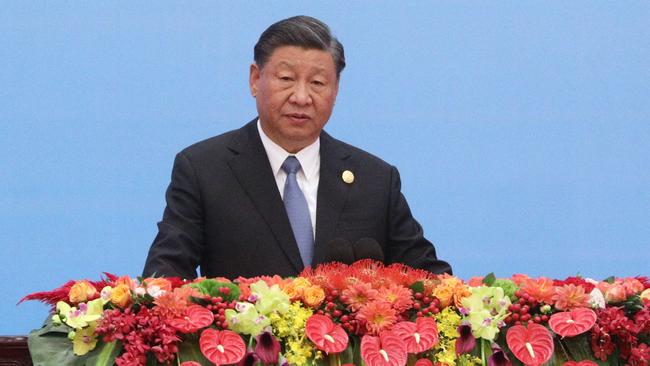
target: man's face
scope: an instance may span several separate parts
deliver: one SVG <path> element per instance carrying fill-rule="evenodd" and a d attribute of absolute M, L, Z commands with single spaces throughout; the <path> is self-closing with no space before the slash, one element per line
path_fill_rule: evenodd
<path fill-rule="evenodd" d="M 289 152 L 295 153 L 315 141 L 331 115 L 338 90 L 338 80 L 334 62 L 330 53 L 316 49 L 308 49 L 292 46 L 283 46 L 276 49 L 262 69 L 255 64 L 251 65 L 249 81 L 252 95 L 256 98 L 256 103 L 263 131 L 275 142 Z"/>

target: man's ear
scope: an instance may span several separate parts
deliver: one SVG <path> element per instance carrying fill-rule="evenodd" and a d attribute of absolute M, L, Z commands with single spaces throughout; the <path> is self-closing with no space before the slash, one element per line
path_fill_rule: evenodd
<path fill-rule="evenodd" d="M 253 97 L 256 97 L 257 91 L 257 81 L 259 80 L 260 76 L 260 70 L 256 63 L 252 63 L 250 66 L 249 81 L 249 85 L 251 93 Z"/>

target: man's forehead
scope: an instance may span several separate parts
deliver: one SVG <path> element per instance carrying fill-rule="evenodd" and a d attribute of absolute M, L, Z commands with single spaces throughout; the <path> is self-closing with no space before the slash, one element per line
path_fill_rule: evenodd
<path fill-rule="evenodd" d="M 289 68 L 294 68 L 302 66 L 306 66 L 312 69 L 324 71 L 327 71 L 335 69 L 334 60 L 332 54 L 328 51 L 315 48 L 306 48 L 294 46 L 282 46 L 274 50 L 267 63 L 275 65 L 276 67 Z"/>
<path fill-rule="evenodd" d="M 292 69 L 297 67 L 301 65 L 302 63 L 294 60 L 288 59 L 282 59 L 276 62 L 276 67 L 281 68 L 288 68 Z M 307 66 L 311 69 L 318 71 L 322 71 L 323 72 L 327 70 L 327 66 L 317 63 L 311 63 L 307 65 L 305 66 Z"/>

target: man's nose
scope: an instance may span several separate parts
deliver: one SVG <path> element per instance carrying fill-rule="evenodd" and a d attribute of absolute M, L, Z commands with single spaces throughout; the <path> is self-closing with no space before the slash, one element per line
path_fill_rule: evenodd
<path fill-rule="evenodd" d="M 289 101 L 294 104 L 301 105 L 309 105 L 312 101 L 307 84 L 300 82 L 295 84 L 295 86 Z"/>

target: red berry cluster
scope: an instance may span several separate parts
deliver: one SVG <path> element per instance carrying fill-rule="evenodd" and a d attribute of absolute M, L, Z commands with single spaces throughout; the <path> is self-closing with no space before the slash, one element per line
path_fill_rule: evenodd
<path fill-rule="evenodd" d="M 414 300 L 412 308 L 416 310 L 416 317 L 429 316 L 434 315 L 440 313 L 440 302 L 438 298 L 434 297 L 426 296 L 420 292 L 416 292 L 414 295 Z"/>
<path fill-rule="evenodd" d="M 220 296 L 215 297 L 209 297 L 205 299 L 209 302 L 205 307 L 214 313 L 215 324 L 218 329 L 222 330 L 227 329 L 228 325 L 226 320 L 225 311 L 228 309 L 234 309 L 236 302 L 234 301 L 227 302 Z M 224 289 L 230 290 L 226 287 L 220 289 L 220 292 L 227 295 L 227 293 Z"/>
<path fill-rule="evenodd" d="M 540 303 L 535 299 L 524 291 L 519 290 L 515 292 L 515 296 L 519 299 L 508 307 L 511 314 L 504 320 L 507 325 L 525 325 L 531 322 L 539 324 L 546 324 L 549 319 L 549 315 L 540 313 Z"/>
<path fill-rule="evenodd" d="M 318 314 L 324 315 L 330 318 L 335 322 L 340 324 L 344 329 L 350 333 L 360 335 L 365 334 L 365 328 L 362 322 L 355 317 L 356 313 L 350 311 L 345 303 L 346 299 L 345 295 L 341 295 L 339 291 L 335 289 L 327 289 L 325 299 L 318 310 L 315 312 Z"/>

